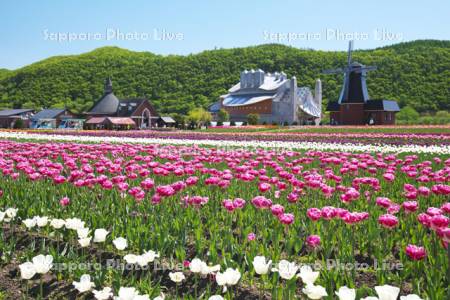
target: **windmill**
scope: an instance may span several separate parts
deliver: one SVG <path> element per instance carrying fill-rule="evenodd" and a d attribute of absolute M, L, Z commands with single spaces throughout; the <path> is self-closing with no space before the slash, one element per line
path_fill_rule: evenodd
<path fill-rule="evenodd" d="M 352 62 L 353 41 L 349 41 L 349 44 L 347 60 L 347 66 L 343 68 L 332 69 L 323 71 L 322 74 L 333 74 L 344 73 L 344 83 L 339 97 L 338 104 L 349 103 L 366 103 L 369 99 L 366 81 L 367 72 L 372 71 L 378 68 L 375 66 L 365 66 L 357 62 Z"/>

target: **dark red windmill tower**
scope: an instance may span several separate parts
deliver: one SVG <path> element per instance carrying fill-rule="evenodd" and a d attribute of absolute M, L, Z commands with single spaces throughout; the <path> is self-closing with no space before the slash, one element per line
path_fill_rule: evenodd
<path fill-rule="evenodd" d="M 378 69 L 374 66 L 365 66 L 357 62 L 352 62 L 353 41 L 350 41 L 348 50 L 347 67 L 323 71 L 324 74 L 331 74 L 344 73 L 344 81 L 339 98 L 337 102 L 330 102 L 327 107 L 327 111 L 330 111 L 330 119 L 332 124 L 347 125 L 380 124 L 392 124 L 395 120 L 392 115 L 399 110 L 396 102 L 388 100 L 370 100 L 366 82 L 367 72 Z"/>

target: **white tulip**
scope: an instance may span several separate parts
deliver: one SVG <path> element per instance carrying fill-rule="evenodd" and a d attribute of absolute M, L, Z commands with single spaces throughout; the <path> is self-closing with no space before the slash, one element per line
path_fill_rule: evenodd
<path fill-rule="evenodd" d="M 77 230 L 77 234 L 79 239 L 83 239 L 88 237 L 90 229 L 88 228 L 78 228 Z"/>
<path fill-rule="evenodd" d="M 39 217 L 41 216 L 36 216 L 36 223 L 38 227 L 43 227 L 47 226 L 48 222 L 49 222 L 49 218 L 47 216 Z"/>
<path fill-rule="evenodd" d="M 117 250 L 124 250 L 128 246 L 126 238 L 120 237 L 118 238 L 117 238 L 112 241 Z"/>
<path fill-rule="evenodd" d="M 150 263 L 154 261 L 156 259 L 154 258 L 159 258 L 159 253 L 154 252 L 156 251 L 150 250 L 145 252 L 141 255 L 141 256 Z"/>
<path fill-rule="evenodd" d="M 216 275 L 216 281 L 219 286 L 223 286 L 223 291 L 226 292 L 228 286 L 236 285 L 239 280 L 241 276 L 239 270 L 236 270 L 231 268 L 227 268 L 223 273 L 218 272 Z"/>
<path fill-rule="evenodd" d="M 338 291 L 334 293 L 338 296 L 339 300 L 355 300 L 356 298 L 356 291 L 355 289 L 351 289 L 346 286 L 342 286 L 344 287 L 340 287 Z"/>
<path fill-rule="evenodd" d="M 400 300 L 424 300 L 418 296 L 419 295 L 414 294 L 410 294 L 406 296 L 400 296 Z"/>
<path fill-rule="evenodd" d="M 262 275 L 267 274 L 269 271 L 270 266 L 272 263 L 272 261 L 270 259 L 266 264 L 266 258 L 263 256 L 255 256 L 253 260 L 253 266 L 257 274 Z"/>
<path fill-rule="evenodd" d="M 307 295 L 309 299 L 311 299 L 315 300 L 320 299 L 323 297 L 328 296 L 328 295 L 325 288 L 319 285 L 315 285 L 312 284 L 308 285 L 304 288 L 302 290 L 303 293 Z"/>
<path fill-rule="evenodd" d="M 313 285 L 314 283 L 317 279 L 319 275 L 319 272 L 314 272 L 310 266 L 308 265 L 302 265 L 300 269 L 300 273 L 296 276 L 299 277 L 300 277 L 305 285 Z"/>
<path fill-rule="evenodd" d="M 65 225 L 65 221 L 62 219 L 52 219 L 50 223 L 50 226 L 54 228 L 55 229 L 60 229 Z"/>
<path fill-rule="evenodd" d="M 36 273 L 40 274 L 44 274 L 48 272 L 49 272 L 52 267 L 53 257 L 50 255 L 43 256 L 42 254 L 34 257 L 33 256 L 32 262 L 36 271 Z"/>
<path fill-rule="evenodd" d="M 66 229 L 76 230 L 80 228 L 84 228 L 85 222 L 77 218 L 69 218 L 65 220 L 65 225 Z"/>
<path fill-rule="evenodd" d="M 384 285 L 382 286 L 375 286 L 375 289 L 377 293 L 379 300 L 396 300 L 400 291 L 400 288 L 388 285 Z"/>
<path fill-rule="evenodd" d="M 206 276 L 206 275 L 220 271 L 220 265 L 216 265 L 210 266 L 206 265 L 206 262 L 205 264 L 202 268 L 201 273 L 201 275 Z"/>
<path fill-rule="evenodd" d="M 7 217 L 11 219 L 14 219 L 16 217 L 18 210 L 17 208 L 7 208 L 5 212 Z"/>
<path fill-rule="evenodd" d="M 37 223 L 36 218 L 31 218 L 33 219 L 26 219 L 21 222 L 27 227 L 25 228 L 30 229 L 36 226 Z"/>
<path fill-rule="evenodd" d="M 4 218 L 5 218 L 6 214 L 5 212 L 0 211 L 0 222 L 3 222 Z"/>
<path fill-rule="evenodd" d="M 78 242 L 82 248 L 89 246 L 89 245 L 91 241 L 92 237 L 85 237 L 87 238 L 82 238 L 78 239 Z"/>
<path fill-rule="evenodd" d="M 183 273 L 181 272 L 170 272 L 169 275 L 170 278 L 173 282 L 178 283 L 186 279 L 185 278 L 185 277 Z"/>
<path fill-rule="evenodd" d="M 224 300 L 224 298 L 220 295 L 214 295 L 212 296 L 211 296 L 207 299 L 210 300 Z"/>
<path fill-rule="evenodd" d="M 195 258 L 190 262 L 189 267 L 190 271 L 194 273 L 200 273 L 203 267 L 206 266 L 207 266 L 206 263 L 201 260 L 197 258 Z"/>
<path fill-rule="evenodd" d="M 93 290 L 92 292 L 97 300 L 105 300 L 109 299 L 113 296 L 112 289 L 109 287 L 105 287 L 101 290 Z"/>
<path fill-rule="evenodd" d="M 36 271 L 32 262 L 26 262 L 24 263 L 19 265 L 19 267 L 21 274 L 21 278 L 24 279 L 28 280 L 32 278 L 36 273 Z"/>
<path fill-rule="evenodd" d="M 372 296 L 367 296 L 369 297 L 362 298 L 359 300 L 380 300 L 376 297 Z"/>
<path fill-rule="evenodd" d="M 120 287 L 117 297 L 114 297 L 115 300 L 132 300 L 137 296 L 139 295 L 138 291 L 135 288 L 131 287 Z"/>
<path fill-rule="evenodd" d="M 94 232 L 94 238 L 93 242 L 96 243 L 98 243 L 105 242 L 106 238 L 106 236 L 110 233 L 106 230 L 101 228 L 100 229 L 96 229 Z"/>
<path fill-rule="evenodd" d="M 292 263 L 286 260 L 282 260 L 278 263 L 278 267 L 271 270 L 274 272 L 278 272 L 281 278 L 288 280 L 292 279 L 296 274 L 298 270 L 298 266 L 293 262 Z"/>
<path fill-rule="evenodd" d="M 124 260 L 129 264 L 136 264 L 138 259 L 138 256 L 133 254 L 128 254 L 124 256 Z"/>
<path fill-rule="evenodd" d="M 79 282 L 73 281 L 73 286 L 81 293 L 83 293 L 91 290 L 95 285 L 92 281 L 91 283 L 91 278 L 89 274 L 85 274 L 83 275 L 82 275 Z"/>

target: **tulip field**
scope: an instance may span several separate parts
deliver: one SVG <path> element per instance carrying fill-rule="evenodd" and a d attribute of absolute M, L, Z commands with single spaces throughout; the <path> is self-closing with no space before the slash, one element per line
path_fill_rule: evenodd
<path fill-rule="evenodd" d="M 365 138 L 357 138 L 364 133 L 345 132 L 300 134 L 302 138 L 296 139 L 296 133 L 249 134 L 252 138 L 215 132 L 213 138 L 201 137 L 209 133 L 157 133 L 93 132 L 2 132 L 0 137 L 0 222 L 2 229 L 0 240 L 0 299 L 275 299 L 404 300 L 427 299 L 450 299 L 449 285 L 450 235 L 450 133 L 367 133 Z"/>

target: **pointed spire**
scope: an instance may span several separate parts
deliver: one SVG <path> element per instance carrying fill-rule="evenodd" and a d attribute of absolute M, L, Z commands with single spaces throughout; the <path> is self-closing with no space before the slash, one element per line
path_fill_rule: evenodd
<path fill-rule="evenodd" d="M 108 77 L 105 82 L 105 91 L 104 89 L 105 94 L 112 93 L 113 89 L 112 88 L 112 82 L 110 77 Z"/>

